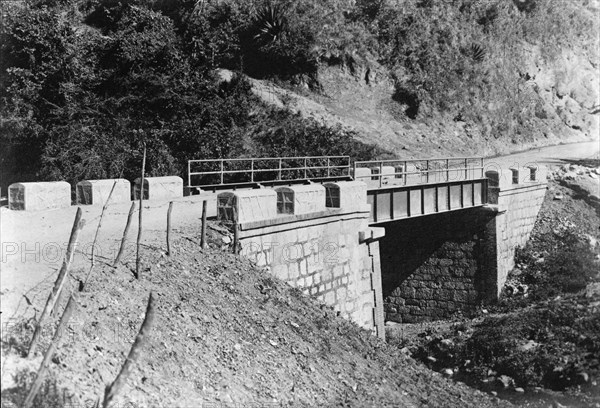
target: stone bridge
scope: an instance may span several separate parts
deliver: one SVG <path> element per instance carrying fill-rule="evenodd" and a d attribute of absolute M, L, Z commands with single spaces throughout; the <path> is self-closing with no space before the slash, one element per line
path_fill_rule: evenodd
<path fill-rule="evenodd" d="M 417 322 L 446 318 L 458 311 L 470 312 L 478 305 L 496 301 L 513 265 L 515 249 L 525 244 L 533 227 L 546 190 L 545 168 L 530 167 L 502 169 L 490 164 L 486 166 L 482 158 L 466 158 L 356 162 L 351 167 L 348 157 L 282 159 L 247 159 L 246 168 L 239 162 L 233 171 L 226 161 L 211 162 L 217 168 L 206 173 L 190 171 L 189 186 L 193 177 L 211 175 L 219 177 L 218 184 L 200 185 L 201 189 L 228 188 L 218 195 L 217 209 L 219 219 L 232 223 L 237 230 L 242 255 L 253 260 L 279 278 L 334 307 L 339 313 L 383 337 L 385 320 L 400 322 Z M 250 180 L 239 180 L 241 173 Z M 263 177 L 269 171 L 274 178 Z M 275 165 L 260 161 L 273 160 Z M 230 175 L 239 177 L 228 182 Z"/>
<path fill-rule="evenodd" d="M 527 167 L 501 168 L 480 158 L 450 158 L 419 160 L 393 160 L 351 163 L 348 156 L 263 158 L 189 161 L 187 186 L 180 177 L 149 177 L 144 182 L 144 199 L 161 201 L 192 199 L 189 205 L 200 205 L 204 199 L 209 201 L 209 215 L 231 225 L 237 238 L 235 248 L 272 274 L 333 307 L 342 315 L 384 337 L 384 321 L 415 322 L 445 318 L 459 311 L 469 312 L 478 305 L 496 301 L 513 265 L 515 248 L 526 244 L 546 192 L 545 168 Z M 63 182 L 15 183 L 9 187 L 9 207 L 13 210 L 33 211 L 70 206 L 73 199 L 70 184 Z M 90 180 L 80 182 L 75 189 L 77 205 L 102 205 L 113 189 L 112 202 L 126 202 L 139 196 L 139 180 L 131 187 L 128 180 Z"/>

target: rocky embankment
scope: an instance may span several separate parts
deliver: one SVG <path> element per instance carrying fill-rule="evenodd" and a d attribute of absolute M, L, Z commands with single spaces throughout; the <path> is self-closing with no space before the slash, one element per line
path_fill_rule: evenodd
<path fill-rule="evenodd" d="M 480 308 L 476 319 L 457 318 L 451 321 L 409 325 L 392 325 L 387 328 L 390 341 L 398 346 L 402 351 L 448 377 L 460 380 L 505 399 L 530 407 L 600 407 L 600 341 L 597 335 L 600 331 L 600 210 L 597 204 L 600 169 L 598 159 L 568 162 L 549 173 L 549 188 L 528 245 L 517 253 L 515 268 L 510 274 L 501 299 L 497 305 Z"/>

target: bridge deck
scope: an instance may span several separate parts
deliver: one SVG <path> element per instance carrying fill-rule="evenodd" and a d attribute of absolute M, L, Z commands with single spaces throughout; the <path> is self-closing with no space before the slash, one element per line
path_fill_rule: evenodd
<path fill-rule="evenodd" d="M 393 185 L 380 188 L 368 189 L 367 194 L 367 200 L 371 207 L 370 222 L 374 224 L 427 215 L 481 206 L 487 204 L 487 179 L 483 178 L 473 179 L 403 186 Z"/>
<path fill-rule="evenodd" d="M 371 207 L 371 223 L 374 224 L 407 218 L 480 206 L 487 204 L 487 180 L 484 176 L 483 158 L 479 157 L 404 160 L 358 161 L 351 166 L 349 156 L 314 156 L 309 157 L 259 158 L 202 160 L 190 160 L 188 166 L 188 188 L 201 189 L 218 189 L 255 188 L 259 186 L 274 186 L 282 184 L 306 183 L 310 181 L 321 182 L 352 179 L 365 182 L 367 186 L 367 200 Z"/>

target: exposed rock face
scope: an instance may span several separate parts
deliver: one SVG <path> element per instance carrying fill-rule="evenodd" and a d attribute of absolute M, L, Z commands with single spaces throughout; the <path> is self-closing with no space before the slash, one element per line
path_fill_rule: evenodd
<path fill-rule="evenodd" d="M 597 74 L 597 69 L 588 58 L 570 51 L 563 51 L 559 58 L 542 64 L 540 55 L 533 56 L 536 63 L 531 65 L 528 74 L 532 75 L 536 92 L 543 101 L 542 106 L 536 110 L 536 116 L 543 119 L 550 119 L 557 118 L 568 127 L 579 131 L 589 137 L 597 135 L 599 130 L 598 110 L 600 106 L 599 96 L 600 80 Z"/>

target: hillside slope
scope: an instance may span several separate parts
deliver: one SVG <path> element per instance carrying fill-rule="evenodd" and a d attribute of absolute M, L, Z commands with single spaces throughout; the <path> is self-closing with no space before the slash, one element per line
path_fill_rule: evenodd
<path fill-rule="evenodd" d="M 505 405 L 486 395 L 433 373 L 351 323 L 335 316 L 335 312 L 259 270 L 248 262 L 215 248 L 223 244 L 220 235 L 212 233 L 213 249 L 199 251 L 193 231 L 178 233 L 175 256 L 166 257 L 150 247 L 144 252 L 146 270 L 141 281 L 133 280 L 130 269 L 122 267 L 116 270 L 106 266 L 98 269 L 88 291 L 78 296 L 78 307 L 71 321 L 68 339 L 59 349 L 50 367 L 52 376 L 74 403 L 90 402 L 103 395 L 104 386 L 112 381 L 120 368 L 142 321 L 149 291 L 156 293 L 158 314 L 151 337 L 118 403 L 134 402 L 136 407 L 176 407 L 207 406 L 210 402 L 231 406 L 290 407 L 294 406 L 397 407 L 488 407 Z M 29 362 L 17 356 L 31 333 L 25 329 L 11 332 L 12 338 L 3 343 L 3 407 L 18 404 L 28 386 L 28 376 L 22 374 L 15 384 L 11 375 L 20 367 L 35 367 L 39 359 Z M 46 402 L 57 397 L 56 393 L 45 391 Z M 38 407 L 46 406 L 38 400 Z"/>
<path fill-rule="evenodd" d="M 511 138 L 502 137 L 488 128 L 466 121 L 453 119 L 432 111 L 427 117 L 410 119 L 403 112 L 407 107 L 393 100 L 395 90 L 392 81 L 381 71 L 368 82 L 364 80 L 368 68 L 364 67 L 353 73 L 342 67 L 324 67 L 319 71 L 320 92 L 313 92 L 301 87 L 282 86 L 267 80 L 249 79 L 253 86 L 253 92 L 265 102 L 281 108 L 286 108 L 331 127 L 339 126 L 354 133 L 360 142 L 376 145 L 394 157 L 412 158 L 419 157 L 475 155 L 490 156 L 509 153 L 537 147 L 594 139 L 599 134 L 599 79 L 594 73 L 596 68 L 588 59 L 572 52 L 566 52 L 554 64 L 532 63 L 531 72 L 535 77 L 528 85 L 538 101 L 537 107 L 531 118 L 535 125 L 533 130 L 528 134 L 514 133 Z M 226 78 L 232 75 L 225 70 L 220 70 L 221 76 Z"/>

